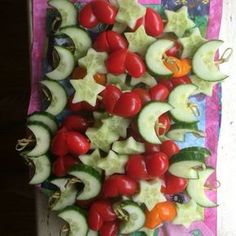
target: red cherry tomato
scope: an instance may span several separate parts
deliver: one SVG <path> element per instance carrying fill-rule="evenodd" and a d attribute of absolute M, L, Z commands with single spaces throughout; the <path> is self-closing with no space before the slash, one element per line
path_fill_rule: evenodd
<path fill-rule="evenodd" d="M 113 113 L 114 108 L 122 93 L 120 89 L 113 85 L 110 84 L 106 86 L 106 88 L 102 93 L 103 101 L 102 99 L 105 108 L 107 112 L 112 113 Z"/>
<path fill-rule="evenodd" d="M 66 142 L 66 132 L 67 132 L 65 128 L 63 128 L 59 130 L 58 131 L 54 137 L 52 141 L 51 148 L 52 153 L 56 156 L 60 157 L 65 156 L 69 151 Z"/>
<path fill-rule="evenodd" d="M 157 135 L 159 136 L 163 135 L 168 132 L 168 129 L 169 131 L 171 125 L 171 121 L 168 115 L 166 113 L 162 115 L 161 115 L 157 121 L 156 123 L 155 130 Z"/>
<path fill-rule="evenodd" d="M 103 186 L 102 192 L 104 197 L 106 198 L 110 197 L 127 196 L 131 196 L 138 192 L 138 183 L 134 180 L 128 176 L 124 175 L 112 175 L 107 178 L 104 183 Z"/>
<path fill-rule="evenodd" d="M 138 78 L 142 76 L 146 71 L 146 66 L 142 58 L 137 54 L 132 52 L 128 52 L 127 55 L 125 64 L 128 74 L 132 76 L 133 77 Z"/>
<path fill-rule="evenodd" d="M 101 33 L 100 33 L 96 39 L 93 45 L 93 46 L 96 51 L 101 52 L 105 51 L 106 52 L 110 52 L 109 44 L 107 38 L 107 32 L 105 31 Z"/>
<path fill-rule="evenodd" d="M 140 142 L 144 142 L 144 140 L 140 134 L 138 130 L 137 122 L 134 120 L 133 120 L 130 126 L 129 133 L 135 140 Z"/>
<path fill-rule="evenodd" d="M 169 92 L 172 91 L 173 87 L 174 88 L 173 84 L 170 79 L 162 79 L 157 82 L 162 85 L 163 85 L 168 88 Z"/>
<path fill-rule="evenodd" d="M 114 24 L 115 22 L 115 18 L 118 10 L 107 1 L 95 0 L 91 2 L 92 9 L 94 14 L 99 22 L 106 24 Z"/>
<path fill-rule="evenodd" d="M 161 33 L 162 35 L 164 25 L 161 17 L 156 11 L 151 8 L 147 8 L 146 10 L 145 19 L 145 30 L 148 35 L 155 37 L 160 35 Z"/>
<path fill-rule="evenodd" d="M 136 31 L 142 24 L 143 26 L 145 21 L 144 17 L 139 18 L 136 22 L 136 25 L 135 26 L 132 30 L 132 31 Z"/>
<path fill-rule="evenodd" d="M 100 228 L 99 233 L 100 236 L 117 236 L 119 231 L 119 225 L 117 221 L 113 221 L 115 222 L 108 222 L 104 223 L 102 227 Z"/>
<path fill-rule="evenodd" d="M 126 67 L 126 63 L 127 49 L 120 49 L 110 54 L 106 62 L 106 66 L 109 73 L 111 73 L 115 75 L 117 75 L 125 73 Z"/>
<path fill-rule="evenodd" d="M 174 155 L 178 153 L 180 150 L 178 146 L 175 142 L 171 140 L 166 140 L 168 141 L 164 141 L 160 146 L 161 153 L 162 152 L 164 153 L 170 158 Z"/>
<path fill-rule="evenodd" d="M 99 22 L 93 11 L 91 3 L 87 4 L 82 8 L 82 9 L 79 14 L 78 18 L 79 24 L 86 28 L 90 28 L 88 29 L 95 27 Z"/>
<path fill-rule="evenodd" d="M 153 100 L 164 101 L 168 98 L 169 94 L 169 91 L 167 87 L 162 84 L 159 84 L 155 85 L 155 86 L 151 88 L 149 92 L 150 92 L 151 98 Z"/>
<path fill-rule="evenodd" d="M 182 192 L 186 189 L 188 183 L 188 179 L 182 178 L 172 175 L 171 174 L 167 172 L 165 175 L 165 188 L 163 185 L 161 191 L 166 194 L 176 194 Z"/>
<path fill-rule="evenodd" d="M 182 48 L 181 44 L 177 41 L 175 41 L 174 46 L 165 52 L 166 55 L 168 56 L 179 57 L 179 56 L 181 52 Z"/>
<path fill-rule="evenodd" d="M 168 163 L 168 158 L 166 154 L 161 152 L 155 152 L 157 153 L 152 153 L 145 156 L 147 170 L 150 177 L 155 178 L 162 176 L 168 169 L 169 161 Z"/>
<path fill-rule="evenodd" d="M 93 123 L 84 117 L 80 115 L 68 115 L 63 122 L 63 126 L 69 131 L 76 131 L 84 133 L 91 124 L 91 123 Z"/>
<path fill-rule="evenodd" d="M 128 161 L 126 164 L 126 172 L 128 176 L 134 179 L 139 180 L 144 180 L 149 178 L 147 177 L 149 177 L 147 172 L 146 165 L 144 158 L 142 155 L 130 155 Z"/>
<path fill-rule="evenodd" d="M 182 84 L 188 84 L 192 83 L 190 78 L 187 76 L 182 76 L 184 77 L 175 78 L 171 77 L 173 78 L 170 78 L 170 80 L 172 83 L 174 87 L 175 87 Z"/>
<path fill-rule="evenodd" d="M 116 115 L 123 117 L 132 117 L 136 115 L 140 110 L 142 106 L 142 104 L 141 100 L 137 94 L 133 92 L 126 92 L 121 95 L 116 104 L 114 107 L 113 113 Z"/>
<path fill-rule="evenodd" d="M 154 152 L 159 152 L 160 150 L 160 145 L 159 144 L 155 144 L 147 143 L 146 141 L 145 146 L 145 153 L 147 154 L 156 153 Z"/>
<path fill-rule="evenodd" d="M 83 135 L 78 132 L 72 131 L 68 131 L 66 134 L 66 142 L 69 152 L 76 155 L 81 155 L 87 153 L 90 147 L 90 144 L 87 138 Z"/>
<path fill-rule="evenodd" d="M 142 105 L 150 101 L 151 99 L 151 98 L 147 90 L 142 88 L 135 88 L 131 91 L 137 94 L 140 98 L 142 102 Z"/>

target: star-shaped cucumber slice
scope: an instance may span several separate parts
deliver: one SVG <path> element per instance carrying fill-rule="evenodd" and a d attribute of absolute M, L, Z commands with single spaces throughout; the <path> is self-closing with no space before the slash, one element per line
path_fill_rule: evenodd
<path fill-rule="evenodd" d="M 112 84 L 118 87 L 122 90 L 124 91 L 124 90 L 126 91 L 131 90 L 131 87 L 126 84 L 126 79 L 127 75 L 126 74 L 116 75 L 111 74 L 107 74 L 107 82 L 108 84 Z"/>
<path fill-rule="evenodd" d="M 171 223 L 179 225 L 183 225 L 187 228 L 189 228 L 193 222 L 197 221 L 201 221 L 204 220 L 204 208 L 200 206 L 195 202 L 192 200 L 189 201 L 189 202 L 185 204 L 181 204 L 177 203 L 177 215 L 173 222 Z"/>
<path fill-rule="evenodd" d="M 120 154 L 127 154 L 125 155 L 135 154 L 144 153 L 145 151 L 145 145 L 143 143 L 139 142 L 138 142 L 132 137 L 129 138 L 123 141 L 118 141 L 114 142 L 112 146 L 112 150 Z"/>
<path fill-rule="evenodd" d="M 140 4 L 139 4 L 137 0 L 117 0 L 119 7 L 118 13 L 117 13 L 116 17 L 116 21 L 123 24 L 127 24 L 130 28 L 134 28 L 138 19 L 144 16 L 146 12 L 146 8 Z"/>
<path fill-rule="evenodd" d="M 107 157 L 103 158 L 102 159 L 98 161 L 98 167 L 104 170 L 105 171 L 105 175 L 108 176 L 117 173 L 124 173 L 125 171 L 125 165 L 128 159 L 128 156 L 126 155 L 119 155 L 112 151 L 109 151 Z"/>
<path fill-rule="evenodd" d="M 101 93 L 105 88 L 105 87 L 95 82 L 95 81 L 92 75 L 91 74 L 87 74 L 85 78 L 77 80 L 70 80 L 70 82 L 73 87 L 75 91 L 75 94 L 72 102 L 75 103 L 82 102 L 80 101 L 85 101 L 89 103 L 90 105 L 95 106 L 96 104 L 97 98 L 99 93 Z"/>
<path fill-rule="evenodd" d="M 80 161 L 84 164 L 92 167 L 96 169 L 96 170 L 100 170 L 97 165 L 100 160 L 101 160 L 101 156 L 99 151 L 100 150 L 96 149 L 90 154 L 80 155 L 79 157 Z"/>
<path fill-rule="evenodd" d="M 132 76 L 130 84 L 131 86 L 135 86 L 141 83 L 142 83 L 148 86 L 148 87 L 152 87 L 156 85 L 157 83 L 157 82 L 154 77 L 153 77 L 148 73 L 146 72 L 143 76 L 138 78 L 133 78 Z"/>
<path fill-rule="evenodd" d="M 105 62 L 108 56 L 107 53 L 103 52 L 98 52 L 96 51 L 92 48 L 91 47 L 88 51 L 86 56 L 80 59 L 79 60 L 79 65 L 87 69 L 88 74 L 93 75 L 94 75 L 97 73 L 101 73 L 105 74 L 107 71 L 105 64 Z"/>
<path fill-rule="evenodd" d="M 199 29 L 199 28 L 195 27 L 197 28 L 192 29 L 192 30 L 189 36 L 187 37 L 180 38 L 179 41 L 182 45 L 183 47 L 183 51 L 181 56 L 182 58 L 186 58 L 193 57 L 194 54 L 199 47 L 207 41 L 205 38 L 203 38 Z"/>
<path fill-rule="evenodd" d="M 163 202 L 167 200 L 166 199 L 163 193 L 161 193 L 161 188 L 162 184 L 161 180 L 157 179 L 156 180 L 150 181 L 140 181 L 140 192 L 136 195 L 133 198 L 134 201 L 139 203 L 141 204 L 145 204 L 149 211 L 151 211 L 157 203 Z"/>
<path fill-rule="evenodd" d="M 186 6 L 183 6 L 177 11 L 176 12 L 168 10 L 165 10 L 165 13 L 167 17 L 168 21 L 165 27 L 164 32 L 171 32 L 175 33 L 178 37 L 183 37 L 184 33 L 195 26 L 195 23 L 190 19 L 188 14 L 188 10 Z"/>
<path fill-rule="evenodd" d="M 142 25 L 134 32 L 129 32 L 125 33 L 125 36 L 128 41 L 130 51 L 132 51 L 138 53 L 143 56 L 146 53 L 147 49 L 150 45 L 156 41 L 156 39 L 155 38 L 148 35 L 146 33 L 145 29 L 143 25 Z"/>

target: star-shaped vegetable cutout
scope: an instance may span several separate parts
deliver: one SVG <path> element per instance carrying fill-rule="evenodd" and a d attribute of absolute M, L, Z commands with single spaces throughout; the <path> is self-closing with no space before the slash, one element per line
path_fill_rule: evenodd
<path fill-rule="evenodd" d="M 201 45 L 207 41 L 205 38 L 203 38 L 199 29 L 200 28 L 194 28 L 191 32 L 189 36 L 187 37 L 180 38 L 179 41 L 182 44 L 183 48 L 182 58 L 185 58 L 192 57 L 196 51 Z"/>
<path fill-rule="evenodd" d="M 143 56 L 146 52 L 148 47 L 157 40 L 155 38 L 148 35 L 147 35 L 144 27 L 142 24 L 135 32 L 131 32 L 125 33 L 125 37 L 126 37 L 129 43 L 129 47 L 130 51 L 136 52 Z"/>
<path fill-rule="evenodd" d="M 144 15 L 146 11 L 146 8 L 140 4 L 139 4 L 137 0 L 116 0 L 118 1 L 119 9 L 116 18 L 117 22 L 121 23 L 126 24 L 131 28 L 134 28 L 136 24 L 136 21 Z"/>
<path fill-rule="evenodd" d="M 193 222 L 197 221 L 201 221 L 204 220 L 204 208 L 200 206 L 192 200 L 191 199 L 188 203 L 184 204 L 178 204 L 177 202 L 177 215 L 173 222 L 171 223 L 176 224 L 184 225 L 187 228 L 189 228 Z"/>
<path fill-rule="evenodd" d="M 152 210 L 157 203 L 166 201 L 166 199 L 162 193 L 161 192 L 161 187 L 162 185 L 161 180 L 157 179 L 158 180 L 148 181 L 140 181 L 140 192 L 136 195 L 133 198 L 134 201 L 140 203 L 140 204 L 144 203 L 150 212 Z"/>
<path fill-rule="evenodd" d="M 111 151 L 108 154 L 108 156 L 98 161 L 98 167 L 104 170 L 105 171 L 105 175 L 108 176 L 117 173 L 123 173 L 125 172 L 125 168 L 124 168 L 126 163 L 128 159 L 128 156 L 126 155 L 117 155 L 115 152 Z"/>
<path fill-rule="evenodd" d="M 99 170 L 101 169 L 97 167 L 98 163 L 101 159 L 101 157 L 100 153 L 98 149 L 95 149 L 91 154 L 87 154 L 79 156 L 79 158 L 83 164 L 90 166 L 98 170 Z"/>
<path fill-rule="evenodd" d="M 194 27 L 195 25 L 195 23 L 190 19 L 188 14 L 188 10 L 186 6 L 184 6 L 181 8 L 176 12 L 168 10 L 165 10 L 166 15 L 168 19 L 168 21 L 165 27 L 164 32 L 174 32 L 178 37 L 182 37 L 186 31 Z"/>
<path fill-rule="evenodd" d="M 101 93 L 105 88 L 105 87 L 95 82 L 95 81 L 92 75 L 91 74 L 87 74 L 85 78 L 77 80 L 70 80 L 70 82 L 73 87 L 75 91 L 75 94 L 72 102 L 75 103 L 82 102 L 80 101 L 85 101 L 89 103 L 90 105 L 95 106 L 96 104 L 97 98 L 99 93 Z"/>
<path fill-rule="evenodd" d="M 86 56 L 80 59 L 79 60 L 79 65 L 87 69 L 87 73 L 91 75 L 95 75 L 97 73 L 101 73 L 105 74 L 107 71 L 105 64 L 105 62 L 108 56 L 107 53 L 103 52 L 98 52 L 96 51 L 92 48 L 91 47 L 88 51 Z"/>
<path fill-rule="evenodd" d="M 142 77 L 138 78 L 133 78 L 132 76 L 131 83 L 130 81 L 131 86 L 136 86 L 138 84 L 142 83 L 148 86 L 148 87 L 152 87 L 156 85 L 157 83 L 157 82 L 150 74 L 146 72 Z"/>

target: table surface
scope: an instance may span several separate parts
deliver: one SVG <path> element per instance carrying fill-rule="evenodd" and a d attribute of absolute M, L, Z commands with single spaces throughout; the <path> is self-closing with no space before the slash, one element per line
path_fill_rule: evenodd
<path fill-rule="evenodd" d="M 222 83 L 223 96 L 222 99 L 222 124 L 218 149 L 218 155 L 217 178 L 221 181 L 221 186 L 218 192 L 218 201 L 219 205 L 218 210 L 218 236 L 236 236 L 236 219 L 235 215 L 236 209 L 236 204 L 234 204 L 236 197 L 236 155 L 235 157 L 236 149 L 236 107 L 234 103 L 236 100 L 236 79 L 234 78 L 236 66 L 236 0 L 223 0 L 224 4 L 223 11 L 222 24 L 220 38 L 226 42 L 220 51 L 223 52 L 228 47 L 234 47 L 234 53 L 229 63 L 224 64 L 220 67 L 225 73 L 229 75 L 229 78 Z M 62 221 L 55 217 L 55 215 L 51 215 L 47 223 L 47 213 L 46 200 L 38 190 L 37 192 L 37 216 L 38 236 L 53 235 L 51 236 L 58 235 L 58 230 Z"/>

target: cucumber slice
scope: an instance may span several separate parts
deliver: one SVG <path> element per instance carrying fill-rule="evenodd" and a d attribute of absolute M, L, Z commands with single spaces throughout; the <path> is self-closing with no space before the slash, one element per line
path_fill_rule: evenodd
<path fill-rule="evenodd" d="M 193 57 L 192 64 L 194 73 L 200 78 L 203 80 L 214 82 L 215 81 L 221 81 L 229 77 L 221 72 L 220 72 L 219 68 L 215 63 L 215 56 L 218 49 L 223 43 L 223 41 L 219 40 L 211 40 L 202 45 L 196 52 Z"/>
<path fill-rule="evenodd" d="M 111 74 L 107 74 L 107 84 L 113 84 L 120 88 L 120 89 L 124 91 L 128 91 L 132 89 L 131 87 L 126 84 L 126 79 L 127 75 L 126 74 L 116 75 Z"/>
<path fill-rule="evenodd" d="M 50 147 L 51 136 L 49 128 L 44 124 L 40 122 L 32 122 L 27 125 L 27 126 L 29 130 L 33 133 L 35 140 L 36 143 L 33 149 L 28 152 L 26 152 L 26 156 L 31 157 L 35 157 L 43 155 L 48 152 L 48 151 Z"/>
<path fill-rule="evenodd" d="M 199 152 L 188 152 L 184 151 L 186 152 L 180 152 L 172 157 L 170 160 L 169 172 L 173 175 L 184 178 L 195 179 L 199 178 L 198 174 L 198 170 L 196 170 L 196 168 L 205 166 L 205 156 L 203 153 Z"/>
<path fill-rule="evenodd" d="M 96 231 L 90 230 L 90 228 L 87 234 L 87 236 L 98 236 L 98 232 Z"/>
<path fill-rule="evenodd" d="M 199 221 L 203 221 L 204 219 L 204 208 L 203 208 L 196 204 L 196 202 L 192 200 L 185 204 L 180 204 L 178 203 L 176 204 L 177 208 L 177 215 L 175 219 L 174 219 L 172 223 L 174 224 L 181 225 L 186 226 L 184 227 L 189 228 L 193 222 Z"/>
<path fill-rule="evenodd" d="M 146 63 L 149 70 L 156 76 L 167 76 L 169 77 L 174 73 L 166 67 L 163 61 L 163 58 L 166 51 L 173 47 L 174 43 L 172 40 L 166 39 L 158 39 L 157 41 L 150 46 L 149 47 L 145 56 Z"/>
<path fill-rule="evenodd" d="M 145 151 L 145 145 L 143 143 L 139 142 L 138 142 L 132 137 L 131 137 L 126 140 L 122 141 L 118 141 L 114 142 L 111 149 L 120 154 L 128 155 L 135 154 L 144 153 Z"/>
<path fill-rule="evenodd" d="M 87 234 L 89 229 L 86 218 L 86 215 L 83 210 L 82 210 L 78 207 L 74 206 L 71 206 L 67 207 L 59 212 L 58 216 L 68 223 L 70 230 L 68 234 L 68 236 L 87 236 L 90 234 Z"/>
<path fill-rule="evenodd" d="M 206 158 L 210 156 L 211 156 L 211 151 L 209 149 L 201 147 L 189 147 L 181 149 L 181 153 L 188 152 L 197 152 L 204 156 L 204 158 Z"/>
<path fill-rule="evenodd" d="M 205 186 L 204 186 L 208 178 L 212 175 L 215 170 L 211 168 L 208 168 L 204 170 L 198 172 L 199 178 L 195 180 L 189 180 L 187 187 L 187 191 L 189 195 L 196 203 L 205 208 L 217 207 L 218 205 L 207 197 L 205 193 Z"/>
<path fill-rule="evenodd" d="M 82 165 L 73 166 L 69 172 L 70 175 L 74 176 L 80 180 L 84 185 L 82 192 L 81 191 L 77 197 L 77 200 L 88 200 L 93 198 L 97 196 L 99 193 L 101 189 L 101 176 L 99 172 L 93 168 L 92 167 L 81 164 Z"/>
<path fill-rule="evenodd" d="M 59 198 L 50 206 L 52 211 L 57 211 L 61 210 L 66 207 L 74 204 L 76 200 L 77 192 L 75 185 L 69 184 L 68 185 L 69 178 L 59 178 L 51 181 L 50 183 L 58 187 L 59 189 L 60 195 L 59 193 Z"/>
<path fill-rule="evenodd" d="M 157 82 L 150 74 L 146 73 L 141 77 L 137 78 L 131 78 L 131 80 L 130 85 L 134 87 L 135 86 L 139 84 L 144 84 L 148 86 L 148 87 L 152 87 L 156 85 L 157 83 Z"/>
<path fill-rule="evenodd" d="M 195 24 L 189 17 L 188 12 L 188 8 L 185 6 L 183 6 L 177 11 L 176 12 L 168 10 L 165 10 L 165 13 L 168 19 L 168 21 L 164 29 L 164 32 L 171 32 L 175 33 L 178 37 L 182 37 L 186 31 L 194 27 L 195 25 Z"/>
<path fill-rule="evenodd" d="M 65 34 L 71 38 L 75 46 L 75 50 L 74 55 L 76 61 L 80 58 L 86 55 L 88 49 L 92 47 L 92 42 L 87 32 L 79 28 L 75 27 L 66 27 L 61 30 L 60 33 Z"/>
<path fill-rule="evenodd" d="M 55 81 L 49 80 L 42 80 L 44 81 L 39 82 L 49 90 L 51 96 L 50 103 L 46 110 L 45 111 L 55 116 L 62 112 L 66 106 L 67 102 L 67 94 L 65 88 L 59 83 Z"/>
<path fill-rule="evenodd" d="M 161 102 L 150 102 L 142 108 L 137 120 L 138 128 L 139 132 L 141 135 L 147 142 L 155 144 L 160 144 L 161 142 L 156 133 L 155 128 L 156 122 L 161 115 L 172 109 L 171 105 L 167 103 Z"/>
<path fill-rule="evenodd" d="M 199 130 L 198 129 L 197 123 L 178 123 L 171 125 L 171 127 L 167 134 L 165 135 L 170 139 L 176 141 L 184 142 L 185 140 L 185 136 L 187 133 L 191 133 L 196 136 L 199 137 L 203 138 L 204 136 L 204 132 Z"/>
<path fill-rule="evenodd" d="M 197 90 L 196 86 L 192 84 L 183 84 L 185 85 L 180 85 L 173 89 L 169 96 L 169 101 L 168 99 L 169 104 L 173 106 L 174 108 L 170 111 L 173 117 L 177 120 L 181 122 L 192 123 L 198 121 L 198 116 L 196 115 L 191 107 L 192 104 L 189 101 L 189 97 L 194 94 Z"/>
<path fill-rule="evenodd" d="M 54 116 L 47 112 L 34 112 L 34 113 L 30 115 L 27 119 L 27 122 L 32 122 L 36 121 L 41 122 L 47 126 L 50 130 L 52 134 L 53 134 L 57 131 L 58 127 L 57 119 Z"/>
<path fill-rule="evenodd" d="M 214 82 L 206 81 L 201 79 L 195 75 L 191 75 L 193 76 L 190 76 L 190 78 L 193 84 L 197 86 L 198 88 L 196 92 L 196 94 L 197 94 L 201 93 L 211 97 L 213 93 L 214 87 L 217 83 L 218 82 Z"/>
<path fill-rule="evenodd" d="M 125 222 L 121 224 L 120 233 L 123 234 L 129 234 L 134 232 L 140 229 L 144 226 L 145 222 L 145 216 L 144 212 L 140 206 L 136 203 L 132 201 L 128 200 L 124 201 L 122 201 L 122 202 L 118 204 L 118 208 L 122 211 L 124 211 L 124 214 L 128 216 L 128 220 Z"/>
<path fill-rule="evenodd" d="M 77 24 L 77 11 L 74 5 L 70 1 L 66 0 L 49 0 L 48 3 L 51 6 L 57 9 L 58 12 L 60 13 L 62 22 L 61 23 L 60 27 L 72 26 Z"/>
<path fill-rule="evenodd" d="M 43 155 L 36 158 L 31 158 L 30 160 L 34 167 L 34 174 L 29 183 L 30 184 L 35 185 L 43 183 L 46 179 L 47 180 L 51 173 L 51 164 L 48 156 L 47 155 Z"/>
<path fill-rule="evenodd" d="M 60 60 L 58 66 L 52 71 L 46 74 L 46 75 L 49 79 L 56 80 L 62 80 L 67 78 L 72 72 L 75 66 L 75 63 L 73 54 L 67 49 L 59 46 L 55 46 L 54 49 L 58 53 Z"/>
<path fill-rule="evenodd" d="M 120 173 L 125 173 L 125 166 L 128 160 L 128 156 L 126 155 L 117 155 L 115 152 L 111 151 L 110 151 L 107 156 L 108 157 L 102 158 L 98 161 L 97 165 L 99 168 L 104 170 L 106 176 L 109 176 L 116 173 L 122 174 Z"/>

